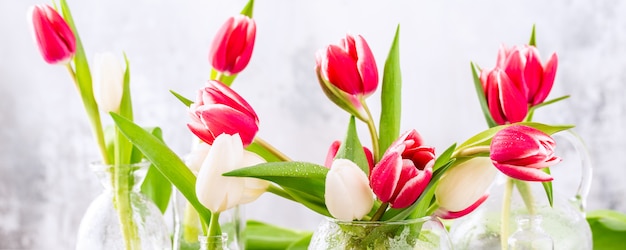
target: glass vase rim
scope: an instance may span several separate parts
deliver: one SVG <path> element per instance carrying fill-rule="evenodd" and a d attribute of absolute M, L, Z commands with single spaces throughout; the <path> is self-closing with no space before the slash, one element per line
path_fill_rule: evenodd
<path fill-rule="evenodd" d="M 341 225 L 365 225 L 363 226 L 372 225 L 403 225 L 410 224 L 427 222 L 437 218 L 437 217 L 432 215 L 428 215 L 422 217 L 406 219 L 398 220 L 386 220 L 382 221 L 380 220 L 376 221 L 352 220 L 353 221 L 346 220 L 342 220 L 330 217 L 325 217 L 326 220 L 333 223 Z"/>

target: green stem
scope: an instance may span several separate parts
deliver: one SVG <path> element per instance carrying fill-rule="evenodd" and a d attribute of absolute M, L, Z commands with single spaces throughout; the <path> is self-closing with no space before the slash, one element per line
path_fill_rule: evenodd
<path fill-rule="evenodd" d="M 198 242 L 198 236 L 201 235 L 200 230 L 199 220 L 199 216 L 197 212 L 189 202 L 186 202 L 184 210 L 182 225 L 182 239 L 187 243 L 193 243 Z"/>
<path fill-rule="evenodd" d="M 210 221 L 206 236 L 209 237 L 215 236 L 219 236 L 223 233 L 221 233 L 221 229 L 219 223 L 219 217 L 220 213 L 218 212 L 212 212 Z M 207 250 L 215 250 L 216 244 L 208 244 L 208 246 Z"/>
<path fill-rule="evenodd" d="M 517 188 L 524 202 L 529 214 L 534 215 L 536 212 L 534 206 L 534 199 L 530 185 L 528 182 L 519 180 L 514 180 L 515 185 Z"/>
<path fill-rule="evenodd" d="M 387 202 L 383 203 L 381 205 L 374 215 L 371 219 L 371 221 L 377 221 L 381 219 L 389 205 L 389 203 Z"/>
<path fill-rule="evenodd" d="M 91 125 L 92 131 L 100 151 L 102 162 L 105 166 L 111 163 L 107 153 L 103 130 L 99 112 L 97 106 L 93 97 L 89 98 L 83 95 L 76 74 L 70 64 L 68 63 L 66 67 L 81 97 L 83 105 L 88 115 L 89 120 Z"/>
<path fill-rule="evenodd" d="M 283 161 L 291 161 L 291 159 L 280 151 L 264 140 L 257 136 L 254 140 L 257 144 L 264 148 L 278 158 Z"/>
<path fill-rule="evenodd" d="M 500 232 L 501 248 L 503 250 L 507 250 L 508 245 L 509 229 L 509 225 L 511 202 L 511 198 L 514 185 L 512 178 L 506 177 L 505 188 L 503 196 L 503 203 L 501 215 L 501 228 Z"/>
<path fill-rule="evenodd" d="M 374 163 L 376 163 L 380 160 L 382 151 L 380 153 L 378 135 L 374 121 L 374 120 L 369 109 L 364 100 L 360 100 L 366 112 L 368 118 L 366 122 L 371 137 L 373 154 L 374 159 Z"/>
<path fill-rule="evenodd" d="M 133 220 L 133 213 L 131 203 L 131 191 L 133 184 L 132 166 L 116 164 L 114 167 L 115 174 L 114 197 L 114 203 L 117 209 L 125 245 L 125 249 L 130 250 L 137 249 L 141 249 L 141 243 L 138 234 L 138 230 Z"/>

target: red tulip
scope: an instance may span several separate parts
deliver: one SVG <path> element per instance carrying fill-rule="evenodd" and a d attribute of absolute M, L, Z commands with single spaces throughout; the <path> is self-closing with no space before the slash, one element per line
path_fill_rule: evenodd
<path fill-rule="evenodd" d="M 482 70 L 480 79 L 482 84 L 490 113 L 495 122 L 500 125 L 523 121 L 528 112 L 528 107 L 523 89 L 513 84 L 514 83 L 505 72 L 503 69 L 497 67 L 490 70 Z"/>
<path fill-rule="evenodd" d="M 73 32 L 66 22 L 53 8 L 48 5 L 35 5 L 28 11 L 28 17 L 32 24 L 33 36 L 45 61 L 50 64 L 64 64 L 69 62 L 76 50 L 76 40 Z"/>
<path fill-rule="evenodd" d="M 377 196 L 382 202 L 389 202 L 392 208 L 404 208 L 409 206 L 414 203 L 424 190 L 428 184 L 432 176 L 432 170 L 435 160 L 434 147 L 423 146 L 423 140 L 416 130 L 410 130 L 398 138 L 387 150 L 380 161 L 375 165 L 370 174 L 370 185 Z"/>
<path fill-rule="evenodd" d="M 230 17 L 222 26 L 214 38 L 209 54 L 209 59 L 213 68 L 217 71 L 230 75 L 236 74 L 243 70 L 247 65 L 251 57 L 255 41 L 256 27 L 254 20 L 244 15 Z"/>
<path fill-rule="evenodd" d="M 258 117 L 252 108 L 244 99 L 231 89 L 219 81 L 208 81 L 207 86 L 199 91 L 197 101 L 189 107 L 189 113 L 192 119 L 188 126 L 191 131 L 203 141 L 211 145 L 217 136 L 224 134 L 232 135 L 236 134 L 240 135 L 244 146 L 250 145 L 258 131 Z"/>
<path fill-rule="evenodd" d="M 554 178 L 548 174 L 540 169 L 553 166 L 562 160 L 553 154 L 556 144 L 553 138 L 543 132 L 531 127 L 520 125 L 514 125 L 503 129 L 494 135 L 490 147 L 490 157 L 495 167 L 505 174 L 513 178 L 526 181 L 550 181 Z"/>
<path fill-rule="evenodd" d="M 354 36 L 346 34 L 346 38 L 341 40 L 339 44 L 334 44 L 327 46 L 324 50 L 318 51 L 316 63 L 316 69 L 324 80 L 330 83 L 342 91 L 350 95 L 369 97 L 376 90 L 378 83 L 378 75 L 377 66 L 373 55 L 366 41 L 360 35 Z"/>
<path fill-rule="evenodd" d="M 547 97 L 553 85 L 556 73 L 558 61 L 557 55 L 553 53 L 545 64 L 542 64 L 537 47 L 526 45 L 521 47 L 515 47 L 508 48 L 501 46 L 498 56 L 498 67 L 502 68 L 517 87 L 522 90 L 527 99 L 527 103 L 532 106 L 542 103 Z"/>
<path fill-rule="evenodd" d="M 330 168 L 334 160 L 341 145 L 341 141 L 337 140 L 332 143 L 328 151 L 324 166 L 328 168 Z M 374 165 L 373 155 L 371 151 L 367 147 L 363 147 L 363 150 L 367 159 L 370 171 L 370 173 Z"/>

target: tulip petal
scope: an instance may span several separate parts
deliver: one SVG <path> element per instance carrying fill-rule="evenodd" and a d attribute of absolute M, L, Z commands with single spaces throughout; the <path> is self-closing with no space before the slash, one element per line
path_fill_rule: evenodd
<path fill-rule="evenodd" d="M 67 63 L 75 52 L 76 46 L 76 41 L 73 32 L 62 17 L 51 7 L 48 5 L 38 5 L 31 7 L 28 12 L 28 19 L 31 23 L 32 31 L 33 36 L 44 59 L 47 63 L 52 64 Z"/>
<path fill-rule="evenodd" d="M 522 54 L 522 53 L 519 49 L 515 49 L 508 57 L 505 64 L 503 68 L 511 82 L 518 90 L 524 96 L 524 100 L 526 100 L 526 96 L 528 95 L 528 91 L 526 85 L 524 73 L 525 67 L 527 65 L 526 58 Z"/>
<path fill-rule="evenodd" d="M 443 219 L 454 219 L 462 217 L 472 212 L 477 208 L 487 199 L 489 195 L 485 194 L 486 195 L 481 196 L 477 201 L 468 207 L 460 211 L 446 211 L 445 209 L 441 208 L 436 211 L 435 214 L 439 217 Z"/>
<path fill-rule="evenodd" d="M 360 94 L 360 89 L 361 81 L 355 61 L 344 49 L 336 45 L 329 45 L 326 51 L 326 60 L 327 66 L 322 70 L 325 70 L 328 81 L 330 82 L 338 88 L 347 93 L 353 95 Z"/>
<path fill-rule="evenodd" d="M 376 63 L 373 54 L 364 38 L 359 35 L 355 39 L 355 47 L 357 52 L 358 58 L 356 64 L 358 70 L 361 77 L 361 90 L 364 96 L 368 96 L 372 94 L 377 89 L 378 83 L 378 72 Z"/>
<path fill-rule="evenodd" d="M 233 108 L 239 111 L 247 114 L 248 116 L 253 117 L 258 121 L 258 117 L 251 105 L 242 97 L 237 93 L 229 87 L 218 81 L 214 81 L 212 80 L 207 82 L 207 86 L 204 90 L 200 92 L 204 103 L 217 103 L 224 104 Z"/>
<path fill-rule="evenodd" d="M 491 160 L 487 157 L 475 157 L 461 163 L 449 169 L 440 179 L 435 191 L 437 202 L 441 207 L 448 211 L 461 211 L 470 206 L 487 193 L 499 171 L 493 165 Z"/>
<path fill-rule="evenodd" d="M 209 144 L 212 144 L 214 139 L 221 134 L 240 134 L 245 146 L 249 145 L 253 140 L 258 130 L 258 125 L 254 119 L 236 110 L 224 105 L 218 104 L 214 104 L 212 105 L 206 105 L 202 107 L 197 112 L 202 122 L 201 124 L 195 123 L 189 123 L 188 126 L 191 131 L 202 140 Z M 215 132 L 219 132 L 220 134 L 215 134 Z"/>
<path fill-rule="evenodd" d="M 417 171 L 415 167 L 411 165 L 411 168 L 414 170 L 403 173 L 404 176 L 411 176 L 408 180 L 403 182 L 403 177 L 399 182 L 404 184 L 400 189 L 395 199 L 391 204 L 391 208 L 405 208 L 413 204 L 422 193 L 429 183 L 432 176 L 432 166 L 435 164 L 433 159 L 423 171 Z"/>
<path fill-rule="evenodd" d="M 537 181 L 544 182 L 553 180 L 553 177 L 539 169 L 534 168 L 530 168 L 522 166 L 518 166 L 506 164 L 501 164 L 494 161 L 493 163 L 495 167 L 503 173 L 510 177 L 521 180 L 526 181 Z"/>
<path fill-rule="evenodd" d="M 537 49 L 529 46 L 527 49 L 527 59 L 525 67 L 523 71 L 525 82 L 528 89 L 527 102 L 531 105 L 542 83 L 544 72 L 543 66 L 541 64 Z"/>
<path fill-rule="evenodd" d="M 367 177 L 363 171 L 354 163 L 345 159 L 339 159 L 334 161 L 331 168 L 327 174 L 326 178 L 325 197 L 325 203 L 331 215 L 337 219 L 349 221 L 349 220 L 360 219 L 370 211 L 373 205 L 374 201 L 373 195 L 369 185 Z"/>
<path fill-rule="evenodd" d="M 508 122 L 513 123 L 523 121 L 527 114 L 528 110 L 526 99 L 527 99 L 523 92 L 518 89 L 503 71 L 496 71 L 496 82 L 498 86 L 498 100 L 500 103 L 500 108 L 502 113 Z"/>
<path fill-rule="evenodd" d="M 401 172 L 402 168 L 402 159 L 399 152 L 392 152 L 388 154 L 385 154 L 378 164 L 373 168 L 370 174 L 370 185 L 372 189 L 378 198 L 383 202 L 389 202 L 393 195 L 400 179 Z"/>
<path fill-rule="evenodd" d="M 213 143 L 212 147 L 202 165 L 196 183 L 196 194 L 200 203 L 213 212 L 219 212 L 224 211 L 235 206 L 242 196 L 244 189 L 244 180 L 234 177 L 230 177 L 222 176 L 223 173 L 231 171 L 240 167 L 243 154 L 243 146 L 239 135 L 222 135 L 217 137 Z"/>
<path fill-rule="evenodd" d="M 229 17 L 225 22 L 220 28 L 216 34 L 212 42 L 209 53 L 209 60 L 213 68 L 218 71 L 222 72 L 226 72 L 228 69 L 227 55 L 228 45 L 228 34 L 234 22 L 234 17 Z"/>
<path fill-rule="evenodd" d="M 556 74 L 558 64 L 558 60 L 557 56 L 554 52 L 550 57 L 546 64 L 544 68 L 543 76 L 541 84 L 533 99 L 532 105 L 536 105 L 543 102 L 546 99 L 550 92 L 554 82 Z"/>

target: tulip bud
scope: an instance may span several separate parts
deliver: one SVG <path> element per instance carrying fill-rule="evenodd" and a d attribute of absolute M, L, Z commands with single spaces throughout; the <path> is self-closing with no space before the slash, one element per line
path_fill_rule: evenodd
<path fill-rule="evenodd" d="M 480 79 L 484 90 L 487 103 L 491 116 L 497 124 L 501 125 L 523 121 L 528 112 L 528 106 L 526 102 L 526 97 L 523 91 L 513 84 L 513 82 L 503 70 L 499 68 L 495 68 L 490 70 L 482 70 Z"/>
<path fill-rule="evenodd" d="M 341 141 L 337 140 L 332 143 L 327 154 L 327 155 L 324 166 L 328 168 L 330 168 L 334 160 L 341 145 Z M 363 146 L 363 150 L 367 159 L 369 167 L 370 173 L 374 165 L 373 153 L 367 147 Z"/>
<path fill-rule="evenodd" d="M 368 179 L 364 172 L 352 161 L 345 159 L 338 159 L 333 162 L 331 167 L 326 176 L 325 187 L 325 202 L 329 212 L 334 217 L 340 220 L 344 220 L 349 221 L 354 219 L 359 220 L 365 216 L 371 209 L 374 203 L 374 196 L 370 188 Z"/>
<path fill-rule="evenodd" d="M 470 159 L 450 168 L 440 179 L 435 191 L 435 195 L 439 208 L 436 214 L 440 217 L 446 219 L 451 219 L 463 216 L 471 212 L 479 206 L 488 196 L 488 190 L 493 182 L 498 172 L 488 157 L 475 157 Z"/>
<path fill-rule="evenodd" d="M 189 106 L 189 113 L 192 119 L 188 126 L 192 133 L 193 133 L 203 141 L 211 145 L 217 136 L 224 134 L 234 135 L 239 134 L 243 141 L 244 146 L 250 145 L 258 131 L 258 117 L 252 108 L 244 99 L 231 89 L 219 81 L 208 81 L 207 86 L 198 92 L 197 101 Z"/>
<path fill-rule="evenodd" d="M 534 106 L 543 102 L 549 94 L 554 82 L 558 61 L 557 56 L 554 52 L 545 64 L 542 64 L 537 47 L 526 45 L 520 47 L 516 46 L 508 48 L 503 45 L 500 48 L 498 56 L 498 67 L 504 70 L 511 80 L 523 93 L 526 98 L 528 105 Z"/>
<path fill-rule="evenodd" d="M 254 20 L 244 15 L 230 17 L 222 26 L 214 38 L 209 54 L 209 59 L 214 69 L 225 74 L 230 75 L 236 74 L 243 70 L 247 65 L 251 57 L 255 41 L 256 27 Z"/>
<path fill-rule="evenodd" d="M 216 138 L 201 166 L 196 183 L 196 194 L 200 203 L 211 211 L 216 213 L 224 211 L 238 205 L 250 202 L 259 197 L 269 186 L 269 182 L 262 180 L 251 178 L 222 176 L 224 173 L 241 168 L 259 164 L 265 162 L 261 157 L 255 154 L 244 150 L 242 142 L 238 134 L 232 135 L 222 134 Z"/>
<path fill-rule="evenodd" d="M 76 40 L 73 32 L 64 19 L 51 7 L 47 5 L 37 5 L 30 8 L 28 12 L 28 19 L 31 24 L 33 36 L 45 61 L 50 64 L 67 64 L 76 51 Z"/>
<path fill-rule="evenodd" d="M 110 53 L 103 53 L 101 54 L 96 54 L 93 66 L 93 85 L 94 97 L 100 109 L 105 112 L 118 112 L 122 99 L 124 86 L 124 71 L 120 61 L 116 59 L 114 55 Z"/>
<path fill-rule="evenodd" d="M 553 138 L 539 130 L 531 127 L 520 125 L 512 125 L 501 130 L 494 135 L 490 147 L 490 157 L 495 167 L 508 176 L 517 179 L 527 181 L 550 181 L 554 178 L 548 174 L 540 169 L 553 166 L 562 160 L 553 154 L 556 143 Z"/>
<path fill-rule="evenodd" d="M 324 92 L 332 101 L 345 110 L 363 120 L 365 116 L 361 102 L 361 98 L 370 96 L 377 89 L 378 83 L 378 75 L 377 66 L 373 55 L 366 41 L 359 35 L 357 36 L 347 35 L 346 38 L 341 40 L 339 44 L 330 45 L 316 53 L 316 71 L 319 81 Z"/>
<path fill-rule="evenodd" d="M 432 176 L 432 170 L 435 160 L 434 147 L 423 146 L 423 140 L 416 130 L 410 130 L 402 135 L 389 147 L 380 160 L 371 171 L 370 176 L 370 184 L 377 197 L 383 202 L 389 202 L 392 208 L 404 208 L 409 206 L 414 203 L 424 190 L 430 181 Z"/>

